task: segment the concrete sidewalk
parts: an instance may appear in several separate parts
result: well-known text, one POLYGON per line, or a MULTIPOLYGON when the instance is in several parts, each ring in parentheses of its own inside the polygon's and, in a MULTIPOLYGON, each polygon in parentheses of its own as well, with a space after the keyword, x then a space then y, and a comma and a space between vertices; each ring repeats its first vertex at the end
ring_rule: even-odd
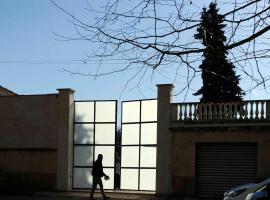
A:
MULTIPOLYGON (((26 192, 24 193, 8 193, 0 195, 0 199, 3 200, 48 200, 52 199, 55 200, 85 200, 89 199, 89 192, 26 192)), ((146 194, 130 193, 106 192, 107 196, 111 197, 111 200, 198 200, 194 198, 189 198, 171 197, 152 194, 146 194)), ((101 197, 100 193, 96 193, 95 198, 99 200, 102 200, 102 195, 101 197)))

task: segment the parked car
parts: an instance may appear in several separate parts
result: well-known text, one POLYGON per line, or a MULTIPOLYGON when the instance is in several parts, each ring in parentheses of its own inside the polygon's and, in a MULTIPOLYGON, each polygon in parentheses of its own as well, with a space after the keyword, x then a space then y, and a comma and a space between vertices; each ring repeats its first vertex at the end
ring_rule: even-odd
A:
POLYGON ((223 200, 244 200, 247 196, 249 194, 256 192, 257 190, 270 183, 270 178, 268 179, 267 179, 258 183, 250 183, 238 186, 238 187, 233 188, 229 190, 224 193, 224 197, 223 200))
POLYGON ((256 191, 253 193, 248 194, 245 200, 263 200, 270 199, 270 184, 266 185, 264 185, 264 186, 260 188, 256 191))

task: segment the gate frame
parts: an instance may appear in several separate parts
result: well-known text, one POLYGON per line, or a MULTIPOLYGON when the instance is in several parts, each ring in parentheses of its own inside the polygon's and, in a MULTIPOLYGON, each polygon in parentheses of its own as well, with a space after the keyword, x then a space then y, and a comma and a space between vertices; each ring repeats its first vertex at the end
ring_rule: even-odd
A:
MULTIPOLYGON (((157 158, 156 161, 156 167, 141 167, 141 147, 144 146, 148 146, 155 147, 156 149, 156 155, 157 153, 157 149, 158 145, 157 144, 157 140, 155 145, 142 145, 141 142, 141 124, 154 123, 158 124, 157 121, 149 121, 143 122, 141 121, 142 111, 142 102, 144 101, 148 101, 155 100, 158 102, 158 99, 156 98, 151 98, 147 99, 141 99, 131 100, 121 101, 121 145, 120 143, 121 149, 120 169, 120 190, 125 191, 136 191, 155 192, 157 188, 157 186, 155 190, 140 190, 140 169, 155 169, 156 171, 156 178, 157 176, 157 158), (127 124, 139 124, 139 144, 125 145, 122 144, 122 127, 124 123, 124 125, 127 124), (139 147, 139 150, 138 167, 123 167, 121 166, 122 156, 122 149, 123 145, 125 147, 139 147), (121 175, 122 169, 138 169, 138 188, 133 190, 134 189, 121 189, 121 175), (139 121, 137 122, 125 122, 123 123, 123 104, 129 102, 140 102, 139 121)), ((158 108, 158 103, 157 105, 158 108)))
POLYGON ((89 188, 80 188, 74 187, 74 169, 77 168, 88 168, 89 170, 94 166, 76 166, 74 162, 74 154, 75 146, 92 146, 93 148, 93 163, 95 160, 95 147, 98 146, 113 146, 114 148, 114 166, 112 167, 103 167, 104 169, 108 168, 110 169, 114 169, 114 178, 113 189, 108 189, 111 190, 115 190, 115 181, 116 161, 116 148, 117 136, 116 138, 117 130, 117 115, 118 109, 117 111, 118 105, 118 101, 116 100, 78 100, 74 101, 74 106, 73 125, 73 135, 72 139, 73 143, 72 145, 73 149, 72 154, 72 190, 80 190, 91 189, 91 187, 89 188), (114 140, 114 145, 108 145, 104 144, 98 145, 95 144, 95 137, 96 133, 95 126, 97 124, 113 124, 115 125, 115 129, 114 131, 115 135, 114 140), (96 102, 115 102, 115 121, 113 122, 96 122, 96 102), (93 124, 94 126, 94 128, 93 133, 94 131, 93 138, 93 144, 75 144, 74 141, 75 128, 75 124, 93 124), (92 122, 75 122, 75 116, 76 102, 93 102, 94 104, 94 121, 92 122))

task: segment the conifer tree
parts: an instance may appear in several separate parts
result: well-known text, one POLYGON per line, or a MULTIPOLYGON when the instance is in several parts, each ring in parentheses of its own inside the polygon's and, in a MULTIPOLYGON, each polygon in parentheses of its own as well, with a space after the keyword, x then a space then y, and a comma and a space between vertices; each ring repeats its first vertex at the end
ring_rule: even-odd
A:
POLYGON ((245 94, 239 86, 239 82, 240 78, 235 72, 235 66, 228 60, 227 56, 228 52, 225 46, 226 38, 224 34, 225 23, 223 25, 224 17, 218 14, 218 10, 216 7, 216 3, 211 3, 208 10, 205 8, 203 9, 201 17, 201 25, 197 29, 197 33, 194 35, 195 39, 199 39, 205 47, 205 49, 203 53, 204 59, 199 67, 202 71, 201 77, 203 81, 203 86, 193 95, 202 95, 200 102, 211 102, 215 103, 220 102, 237 102, 242 101, 242 96, 245 94))

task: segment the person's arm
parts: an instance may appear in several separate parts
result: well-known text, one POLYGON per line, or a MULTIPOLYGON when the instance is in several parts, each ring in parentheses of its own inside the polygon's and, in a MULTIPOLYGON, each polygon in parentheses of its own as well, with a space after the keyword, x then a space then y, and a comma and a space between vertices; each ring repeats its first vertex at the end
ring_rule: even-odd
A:
POLYGON ((101 165, 102 173, 104 177, 105 175, 105 178, 109 178, 109 176, 108 175, 104 173, 103 169, 103 165, 101 165))

